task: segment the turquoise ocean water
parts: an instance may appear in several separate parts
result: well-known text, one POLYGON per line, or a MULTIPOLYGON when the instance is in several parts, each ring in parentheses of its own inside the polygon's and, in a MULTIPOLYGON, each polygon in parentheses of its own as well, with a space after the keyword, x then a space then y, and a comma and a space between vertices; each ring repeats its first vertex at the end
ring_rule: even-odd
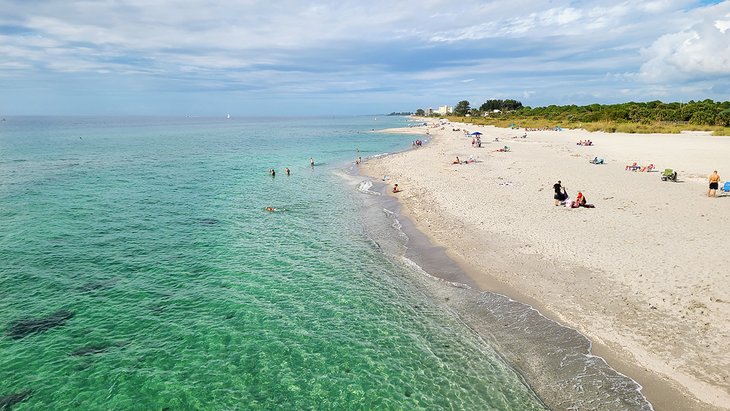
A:
MULTIPOLYGON (((564 389, 570 399, 591 391, 580 376, 586 375, 584 339, 568 350, 581 363, 565 377, 524 367, 508 350, 536 342, 489 332, 489 321, 530 317, 530 328, 556 338, 545 350, 577 336, 543 319, 532 319, 529 308, 495 296, 437 282, 398 255, 406 244, 394 218, 357 189, 359 177, 351 172, 353 160, 409 148, 413 136, 377 134, 373 129, 406 125, 401 117, 270 118, 222 119, 190 118, 85 118, 17 117, 0 124, 0 403, 17 410, 54 409, 124 410, 315 409, 420 409, 531 410, 562 403, 540 393, 564 389), (532 375, 545 374, 561 385, 553 388, 532 375), (309 168, 310 156, 318 165, 309 168)), ((586 400, 598 409, 648 409, 632 381, 614 374, 600 380, 597 393, 586 400)))

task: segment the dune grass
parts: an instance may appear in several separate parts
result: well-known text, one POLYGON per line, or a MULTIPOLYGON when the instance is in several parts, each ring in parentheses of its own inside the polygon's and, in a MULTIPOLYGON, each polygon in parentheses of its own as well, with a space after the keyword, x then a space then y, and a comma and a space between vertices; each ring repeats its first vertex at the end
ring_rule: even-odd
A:
POLYGON ((655 133, 670 134, 678 134, 683 131, 709 131, 715 136, 730 136, 730 127, 696 125, 692 124, 656 123, 651 124, 620 122, 602 122, 580 123, 576 122, 552 120, 541 118, 489 117, 461 117, 449 116, 448 120, 452 121, 478 125, 491 125, 506 128, 514 125, 520 128, 552 128, 559 127, 571 129, 583 129, 593 132, 598 131, 612 133, 632 133, 651 134, 655 133))

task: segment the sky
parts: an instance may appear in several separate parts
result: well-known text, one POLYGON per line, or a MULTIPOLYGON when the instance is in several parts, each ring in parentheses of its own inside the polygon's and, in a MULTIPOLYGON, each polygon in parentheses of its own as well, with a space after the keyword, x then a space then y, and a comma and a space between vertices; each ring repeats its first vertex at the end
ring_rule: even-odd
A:
POLYGON ((687 0, 604 1, 534 0, 487 1, 469 0, 270 1, 155 0, 0 0, 0 115, 205 115, 337 115, 385 113, 451 105, 465 99, 475 108, 488 99, 515 99, 528 106, 604 104, 640 101, 730 100, 730 2, 687 0))

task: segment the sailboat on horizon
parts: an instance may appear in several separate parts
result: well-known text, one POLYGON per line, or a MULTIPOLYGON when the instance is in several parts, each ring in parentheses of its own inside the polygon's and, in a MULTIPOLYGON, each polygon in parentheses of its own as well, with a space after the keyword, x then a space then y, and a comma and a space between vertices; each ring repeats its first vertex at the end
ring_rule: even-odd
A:
POLYGON ((227 119, 230 119, 230 114, 227 114, 227 119))

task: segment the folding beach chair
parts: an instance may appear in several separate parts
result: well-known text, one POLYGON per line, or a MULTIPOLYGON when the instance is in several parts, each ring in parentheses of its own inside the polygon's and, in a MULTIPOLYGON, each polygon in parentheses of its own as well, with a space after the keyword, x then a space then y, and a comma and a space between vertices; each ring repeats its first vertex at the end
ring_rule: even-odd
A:
POLYGON ((676 182, 677 180, 677 172, 676 172, 671 169, 665 169, 661 176, 661 180, 664 181, 672 181, 676 182))

